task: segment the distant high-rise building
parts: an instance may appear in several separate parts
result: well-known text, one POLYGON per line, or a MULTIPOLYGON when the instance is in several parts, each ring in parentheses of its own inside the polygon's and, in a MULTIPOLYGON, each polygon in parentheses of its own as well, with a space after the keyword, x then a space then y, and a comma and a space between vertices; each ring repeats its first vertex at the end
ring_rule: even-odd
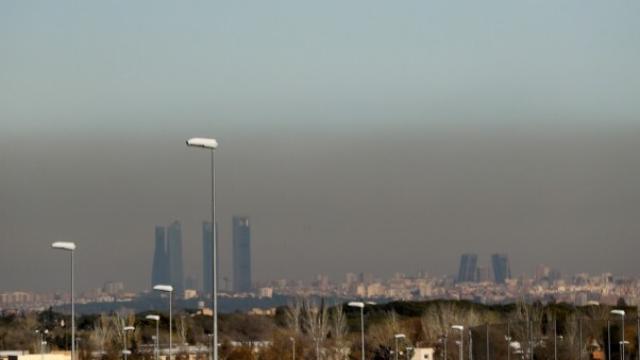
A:
POLYGON ((158 284, 165 284, 169 282, 169 262, 165 238, 165 228, 162 226, 155 226, 155 246, 153 260, 151 279, 151 287, 158 284))
MULTIPOLYGON (((212 259, 212 249, 211 226, 211 222, 203 222, 202 227, 203 256, 203 275, 202 273, 203 284, 202 289, 205 294, 211 294, 212 290, 212 268, 213 264, 212 259)), ((218 289, 220 287, 220 271, 219 262, 216 264, 218 289)), ((218 240, 218 230, 216 225, 216 237, 218 240)), ((219 248, 219 241, 216 243, 218 250, 219 248)))
POLYGON ((233 276, 234 292, 246 292, 250 291, 252 286, 251 277, 251 244, 250 225, 248 217, 234 216, 233 221, 233 276))
POLYGON ((508 258, 506 254, 492 254, 492 265, 495 283, 505 283, 505 280, 511 278, 510 264, 508 258))
POLYGON ((167 227, 167 236, 169 264, 169 283, 173 286, 175 295, 181 298, 184 294, 183 258, 182 255, 182 240, 181 225, 179 221, 174 221, 167 227))
POLYGON ((472 282, 476 281, 477 267, 477 254, 468 253, 461 256, 460 265, 458 275, 458 282, 472 282))

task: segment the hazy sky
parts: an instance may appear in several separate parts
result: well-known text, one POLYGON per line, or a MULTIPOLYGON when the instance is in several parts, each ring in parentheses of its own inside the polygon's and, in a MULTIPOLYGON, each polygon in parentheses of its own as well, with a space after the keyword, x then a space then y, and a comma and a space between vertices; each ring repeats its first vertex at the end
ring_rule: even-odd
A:
POLYGON ((182 2, 140 1, 78 2, 18 0, 0 3, 0 290, 55 290, 67 284, 65 255, 48 249, 51 241, 70 240, 78 243, 79 286, 83 289, 100 286, 106 280, 123 280, 130 289, 149 288, 154 225, 182 220, 186 273, 201 279, 201 221, 209 217, 209 173, 207 153, 184 147, 184 138, 197 135, 217 137, 221 145, 217 154, 222 270, 230 274, 230 226, 233 213, 252 217, 254 279, 310 278, 319 273, 370 272, 379 275, 420 270, 437 274, 456 273, 461 252, 477 252, 483 266, 492 252, 508 252, 514 273, 530 273, 539 262, 555 266, 564 272, 584 271, 639 275, 637 256, 640 248, 640 3, 636 1, 284 1, 182 2))

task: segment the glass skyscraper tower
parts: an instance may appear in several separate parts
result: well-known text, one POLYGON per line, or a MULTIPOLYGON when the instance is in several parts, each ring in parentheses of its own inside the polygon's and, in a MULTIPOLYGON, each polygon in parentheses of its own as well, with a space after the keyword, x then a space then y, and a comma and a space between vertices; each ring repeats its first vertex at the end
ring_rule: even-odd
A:
POLYGON ((174 221, 167 227, 167 241, 169 264, 169 284, 173 286, 175 295, 181 298, 184 294, 183 257, 182 254, 182 242, 181 223, 178 221, 174 221))
POLYGON ((232 221, 233 225, 233 287, 235 292, 246 292, 251 291, 252 287, 251 270, 251 239, 249 217, 234 216, 232 221))

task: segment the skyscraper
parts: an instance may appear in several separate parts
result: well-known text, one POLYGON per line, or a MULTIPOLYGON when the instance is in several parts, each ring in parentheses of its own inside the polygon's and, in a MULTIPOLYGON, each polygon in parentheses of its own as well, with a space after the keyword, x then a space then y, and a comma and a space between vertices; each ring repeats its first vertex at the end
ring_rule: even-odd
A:
POLYGON ((179 221, 174 221, 168 226, 167 231, 168 252, 169 262, 169 284, 173 286, 175 295, 181 298, 184 294, 183 257, 182 259, 182 242, 181 225, 179 221))
POLYGON ((477 254, 468 253, 461 256, 460 265, 458 275, 458 282, 472 282, 476 281, 477 265, 477 254))
POLYGON ((234 291, 239 292, 247 292, 251 290, 251 241, 249 217, 233 216, 233 277, 234 291))
POLYGON ((505 283, 505 280, 511 278, 510 264, 508 258, 506 254, 492 254, 492 266, 494 275, 494 279, 496 283, 505 283))
MULTIPOLYGON (((212 253, 211 222, 203 222, 202 227, 203 256, 203 275, 202 273, 203 284, 202 289, 205 294, 211 294, 212 290, 212 253)), ((220 272, 219 261, 216 266, 218 277, 218 288, 220 288, 220 272)), ((216 225, 216 237, 218 240, 218 230, 216 225)), ((219 250, 219 241, 216 244, 218 248, 219 250)))
POLYGON ((168 258, 165 236, 166 232, 164 226, 155 226, 155 246, 153 260, 151 279, 151 286, 159 284, 166 284, 169 280, 168 273, 169 269, 168 258))

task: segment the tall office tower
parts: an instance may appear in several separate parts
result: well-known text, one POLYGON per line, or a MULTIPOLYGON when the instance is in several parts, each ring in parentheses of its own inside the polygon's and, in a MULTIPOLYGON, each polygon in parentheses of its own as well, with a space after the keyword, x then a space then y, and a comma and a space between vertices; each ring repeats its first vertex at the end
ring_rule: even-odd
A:
POLYGON ((476 281, 477 265, 477 254, 468 253, 461 256, 460 265, 458 275, 458 282, 472 282, 476 281))
POLYGON ((155 226, 155 245, 151 278, 151 286, 168 283, 169 279, 168 274, 168 257, 165 238, 166 232, 164 226, 155 226))
POLYGON ((492 264, 494 276, 495 283, 505 283, 505 280, 511 278, 510 264, 508 258, 506 254, 492 254, 492 264))
POLYGON ((182 242, 181 225, 179 221, 174 221, 167 227, 167 234, 169 265, 169 282, 174 288, 174 294, 180 298, 184 296, 184 282, 183 269, 182 246, 182 242))
POLYGON ((247 292, 251 290, 251 246, 250 225, 248 217, 234 216, 233 221, 233 276, 234 292, 247 292))
MULTIPOLYGON (((203 285, 202 289, 205 294, 211 294, 212 290, 212 258, 212 249, 211 226, 211 222, 203 222, 202 227, 203 255, 203 272, 202 277, 203 281, 203 285)), ((219 261, 216 265, 217 275, 217 285, 220 290, 220 272, 219 261)), ((219 240, 218 234, 219 233, 216 225, 216 238, 219 240)), ((215 250, 219 250, 219 241, 216 243, 217 249, 215 250)), ((219 258, 219 252, 217 251, 219 258)))

